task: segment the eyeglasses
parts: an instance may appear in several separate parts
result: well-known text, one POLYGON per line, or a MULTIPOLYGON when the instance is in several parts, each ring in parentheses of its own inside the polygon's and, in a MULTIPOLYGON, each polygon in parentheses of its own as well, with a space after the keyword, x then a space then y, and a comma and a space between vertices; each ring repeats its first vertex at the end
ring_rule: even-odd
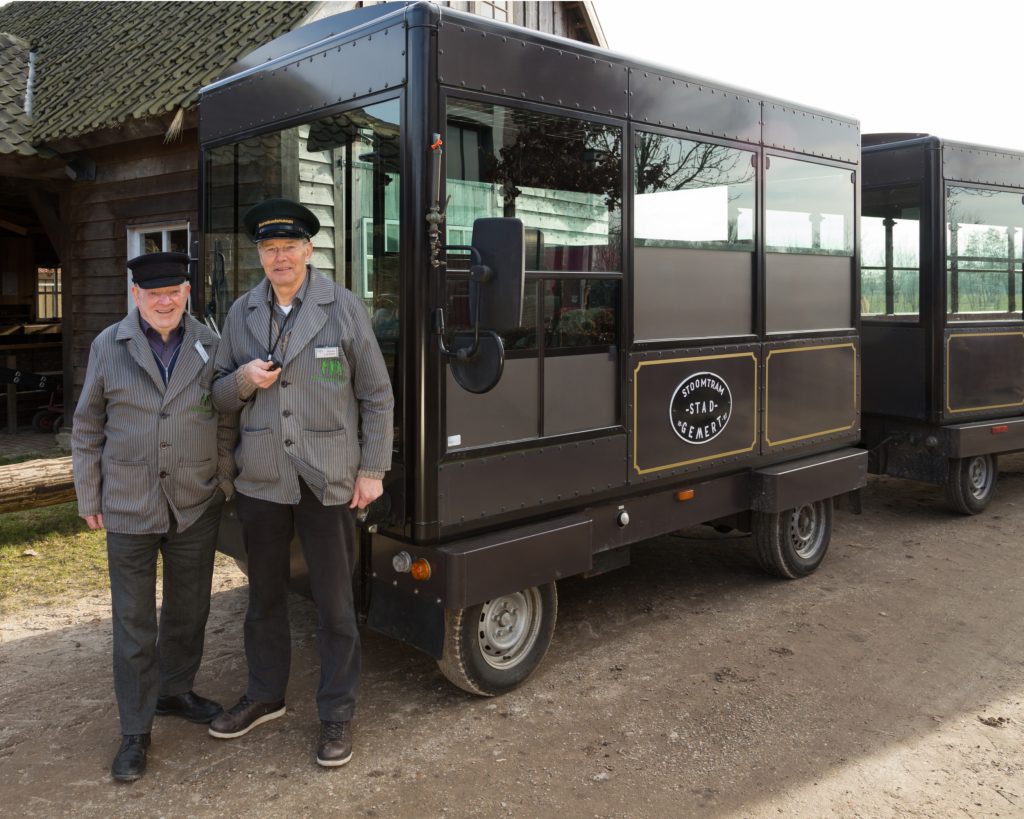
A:
POLYGON ((301 254, 305 249, 306 242, 289 242, 285 244, 269 246, 263 243, 258 244, 258 251, 261 256, 270 257, 275 257, 280 254, 287 256, 295 256, 301 254))

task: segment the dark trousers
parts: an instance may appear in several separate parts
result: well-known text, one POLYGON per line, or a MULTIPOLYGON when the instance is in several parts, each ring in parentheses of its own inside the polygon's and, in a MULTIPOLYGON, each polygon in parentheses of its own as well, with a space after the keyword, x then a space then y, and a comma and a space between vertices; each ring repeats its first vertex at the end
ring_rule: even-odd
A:
POLYGON ((216 497, 200 518, 182 533, 177 531, 173 518, 170 531, 164 534, 133 535, 107 532, 107 546, 111 591, 113 634, 113 674, 122 734, 150 733, 158 696, 182 694, 191 690, 202 658, 206 625, 210 607, 211 585, 216 541, 224 495, 218 490, 216 497), (163 555, 163 599, 158 623, 156 612, 156 570, 158 553, 163 555))
POLYGON ((284 699, 290 670, 291 643, 287 604, 290 569, 290 542, 297 531, 309 572, 310 585, 318 614, 318 637, 321 665, 317 705, 320 720, 345 722, 353 717, 362 659, 351 583, 355 562, 355 528, 352 514, 347 505, 323 506, 301 479, 301 493, 298 505, 278 504, 237 494, 236 508, 248 554, 249 602, 244 631, 249 677, 247 695, 256 702, 276 702, 284 699))

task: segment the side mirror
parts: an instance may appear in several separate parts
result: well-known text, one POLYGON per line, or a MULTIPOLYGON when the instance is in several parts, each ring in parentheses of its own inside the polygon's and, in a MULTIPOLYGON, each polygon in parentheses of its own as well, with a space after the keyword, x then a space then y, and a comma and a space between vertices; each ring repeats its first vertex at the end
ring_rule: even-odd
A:
POLYGON ((470 266, 469 297, 470 319, 474 327, 500 331, 517 327, 521 324, 525 278, 525 229, 519 218, 480 218, 473 222, 472 247, 479 255, 479 263, 470 266))
POLYGON ((504 363, 504 346, 496 330, 510 329, 521 325, 525 274, 525 233, 522 221, 515 218, 482 218, 474 221, 472 247, 452 246, 472 252, 469 276, 469 309, 473 331, 456 334, 449 350, 444 343, 444 318, 442 309, 436 312, 435 325, 441 351, 448 359, 452 374, 458 384, 470 392, 481 394, 493 388, 500 379, 504 363))

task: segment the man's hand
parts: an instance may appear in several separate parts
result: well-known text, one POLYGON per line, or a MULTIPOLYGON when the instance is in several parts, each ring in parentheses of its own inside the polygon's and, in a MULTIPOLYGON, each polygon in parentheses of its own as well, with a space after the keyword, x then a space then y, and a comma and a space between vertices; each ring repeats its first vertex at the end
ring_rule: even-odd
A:
POLYGON ((104 528, 103 516, 101 513, 96 515, 88 515, 82 516, 91 530, 99 530, 104 528))
POLYGON ((383 487, 382 480, 361 476, 357 476, 355 483, 352 500, 351 499, 350 508, 363 510, 371 503, 383 494, 383 487))
POLYGON ((260 359, 255 359, 242 366, 243 377, 246 382, 259 389, 266 389, 273 385, 279 377, 281 370, 278 368, 271 370, 272 362, 260 359))

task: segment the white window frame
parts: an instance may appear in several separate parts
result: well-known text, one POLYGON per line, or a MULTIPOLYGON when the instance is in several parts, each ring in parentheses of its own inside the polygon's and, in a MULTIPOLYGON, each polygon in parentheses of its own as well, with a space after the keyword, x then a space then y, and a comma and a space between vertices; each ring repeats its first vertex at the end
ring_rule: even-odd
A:
MULTIPOLYGON (((143 235, 161 231, 161 241, 161 251, 167 251, 170 233, 184 229, 187 235, 186 242, 186 248, 191 248, 192 237, 190 220, 131 225, 127 229, 127 261, 144 254, 143 235)), ((131 293, 132 283, 131 271, 126 268, 126 298, 127 312, 132 309, 134 305, 131 293)), ((191 295, 186 310, 191 313, 191 295)))

